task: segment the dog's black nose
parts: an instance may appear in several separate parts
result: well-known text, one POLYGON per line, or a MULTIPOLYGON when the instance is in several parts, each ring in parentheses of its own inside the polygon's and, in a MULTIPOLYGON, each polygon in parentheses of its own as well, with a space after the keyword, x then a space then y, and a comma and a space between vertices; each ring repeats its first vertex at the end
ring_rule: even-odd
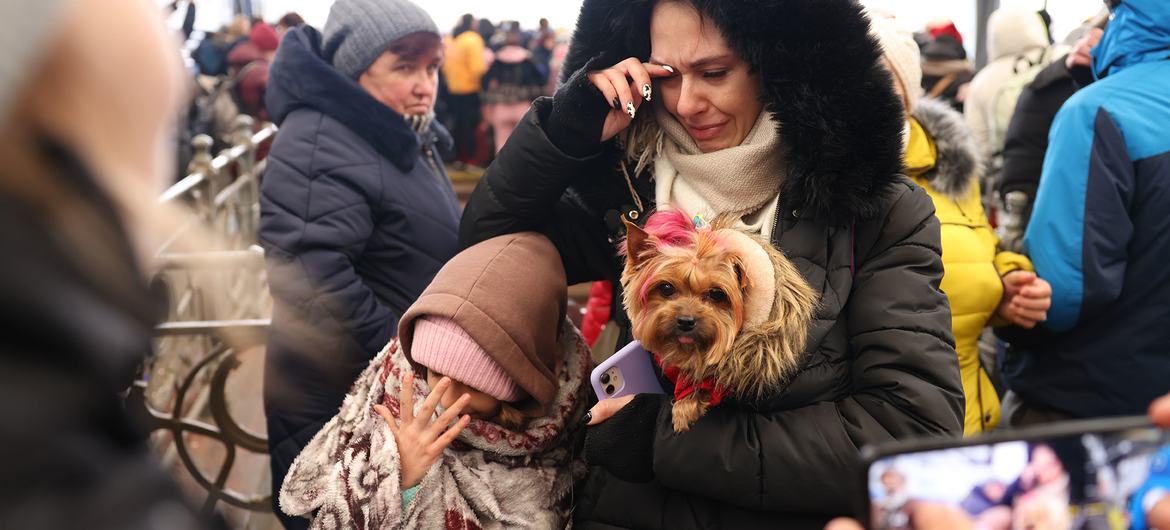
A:
POLYGON ((696 325, 696 320, 694 317, 687 316, 683 317, 676 317, 676 323, 678 330, 685 332, 693 331, 696 325))

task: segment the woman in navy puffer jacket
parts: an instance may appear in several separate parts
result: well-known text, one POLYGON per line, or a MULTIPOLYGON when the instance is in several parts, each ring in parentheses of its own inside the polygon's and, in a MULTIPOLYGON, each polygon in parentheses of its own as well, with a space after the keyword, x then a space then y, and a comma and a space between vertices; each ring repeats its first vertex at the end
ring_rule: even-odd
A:
MULTIPOLYGON (((355 377, 393 336, 401 316, 446 261, 456 253, 460 207, 437 154, 440 144, 451 142, 448 133, 430 119, 442 50, 438 29, 423 10, 406 1, 339 0, 333 8, 323 34, 306 25, 288 32, 273 62, 266 104, 280 130, 270 153, 262 187, 260 239, 265 250, 274 308, 268 344, 264 393, 273 476, 273 491, 278 491, 290 463, 325 422, 335 414, 355 377)), ((287 528, 306 527, 307 519, 284 519, 287 528)))

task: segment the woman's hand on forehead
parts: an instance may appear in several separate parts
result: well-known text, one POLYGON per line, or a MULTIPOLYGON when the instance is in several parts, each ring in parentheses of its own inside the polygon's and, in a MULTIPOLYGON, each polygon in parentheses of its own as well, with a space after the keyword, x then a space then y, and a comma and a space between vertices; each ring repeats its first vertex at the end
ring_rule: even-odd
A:
POLYGON ((601 141, 607 141, 629 126, 635 117, 642 103, 651 101, 653 96, 652 79, 669 77, 676 74, 676 70, 668 65, 641 62, 639 59, 631 57, 620 62, 609 68, 588 73, 588 79, 602 94, 611 107, 603 127, 601 141))

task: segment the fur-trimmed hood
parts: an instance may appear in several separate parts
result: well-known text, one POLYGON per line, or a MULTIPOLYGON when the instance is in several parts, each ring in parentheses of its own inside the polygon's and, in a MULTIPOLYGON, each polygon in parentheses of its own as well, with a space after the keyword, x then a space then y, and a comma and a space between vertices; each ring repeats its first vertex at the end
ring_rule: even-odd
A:
MULTIPOLYGON (((797 211, 802 218, 810 217, 845 223, 875 216, 879 202, 874 200, 901 173, 902 108, 889 75, 880 62, 881 49, 869 32, 869 20, 855 0, 692 0, 714 22, 731 46, 762 77, 765 109, 775 115, 786 151, 786 172, 780 194, 784 211, 797 211)), ((596 58, 590 67, 613 64, 629 56, 647 60, 650 53, 649 22, 654 0, 585 0, 562 71, 565 79, 596 58)))
POLYGON ((919 123, 932 139, 937 152, 935 166, 922 175, 939 191, 954 200, 959 200, 966 195, 971 185, 983 175, 984 167, 976 141, 963 116, 944 103, 929 99, 921 99, 911 114, 919 123))

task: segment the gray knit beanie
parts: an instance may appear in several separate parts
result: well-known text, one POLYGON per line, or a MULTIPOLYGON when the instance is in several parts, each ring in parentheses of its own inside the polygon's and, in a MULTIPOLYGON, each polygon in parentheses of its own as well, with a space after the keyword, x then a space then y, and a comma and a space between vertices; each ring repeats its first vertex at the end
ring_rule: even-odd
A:
POLYGON ((337 0, 332 7, 323 31, 323 54, 341 74, 355 80, 396 40, 414 33, 427 32, 441 35, 435 23, 423 9, 409 0, 337 0))
POLYGON ((8 119, 14 101, 34 73, 44 54, 47 43, 53 36, 67 0, 2 0, 0 4, 0 21, 4 22, 0 34, 0 50, 5 50, 0 59, 0 124, 8 119))

